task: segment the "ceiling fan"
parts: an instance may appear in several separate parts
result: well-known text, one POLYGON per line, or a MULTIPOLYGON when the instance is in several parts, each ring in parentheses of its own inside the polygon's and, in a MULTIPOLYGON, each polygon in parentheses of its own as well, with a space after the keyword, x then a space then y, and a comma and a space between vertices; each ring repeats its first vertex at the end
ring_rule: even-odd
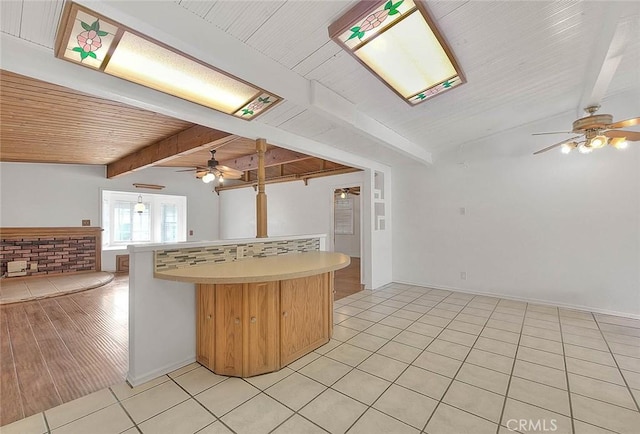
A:
POLYGON ((353 195, 357 195, 356 196, 360 194, 360 187, 352 187, 348 188, 335 189, 334 193, 335 198, 336 197, 340 197, 341 199, 345 199, 349 194, 353 195))
POLYGON ((216 150, 210 150, 211 158, 207 162, 207 166, 198 166, 191 169, 181 170, 177 172, 196 171, 196 177, 206 183, 208 183, 218 178, 219 182, 222 183, 224 179, 241 179, 243 172, 233 168, 224 165, 220 165, 218 161, 216 160, 215 155, 216 150))
POLYGON ((617 149, 625 149, 628 145, 628 141, 640 141, 640 132, 619 130, 619 128, 631 127, 640 124, 640 117, 632 118, 614 123, 612 115, 608 114, 594 114, 601 107, 598 105, 586 107, 585 111, 588 115, 573 122, 573 128, 571 132, 560 132, 538 133, 532 135, 559 134, 570 134, 574 133, 579 135, 563 141, 554 144, 538 151, 534 152, 535 155, 548 151, 557 147, 561 147, 562 153, 567 154, 577 148, 580 153, 589 153, 596 149, 609 145, 617 149))

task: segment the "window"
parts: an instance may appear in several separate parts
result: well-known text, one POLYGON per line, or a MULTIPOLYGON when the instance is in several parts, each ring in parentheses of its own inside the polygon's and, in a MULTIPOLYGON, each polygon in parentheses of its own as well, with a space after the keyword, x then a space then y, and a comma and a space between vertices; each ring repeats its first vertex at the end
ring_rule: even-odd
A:
POLYGON ((154 194, 145 194, 102 190, 102 209, 103 247, 110 247, 125 246, 129 244, 169 242, 178 242, 186 240, 186 196, 181 196, 154 194), (135 207, 141 196, 144 210, 141 214, 135 211, 135 207))

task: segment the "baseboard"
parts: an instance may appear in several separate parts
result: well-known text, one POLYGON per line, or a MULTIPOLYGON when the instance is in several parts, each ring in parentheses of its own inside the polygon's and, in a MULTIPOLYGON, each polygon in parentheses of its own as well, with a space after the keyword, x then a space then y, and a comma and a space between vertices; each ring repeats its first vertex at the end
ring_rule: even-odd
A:
POLYGON ((471 294, 502 298, 510 300, 534 303, 544 305, 554 306, 583 311, 598 313, 634 319, 640 319, 640 314, 636 314, 614 311, 587 306, 556 302, 548 300, 522 297, 499 293, 479 291, 454 287, 450 287, 439 285, 435 285, 427 283, 422 283, 400 280, 394 280, 394 283, 406 284, 410 285, 451 291, 471 294))
POLYGON ((127 373, 126 381, 133 387, 140 385, 163 375, 167 374, 187 365, 196 361, 195 357, 189 357, 183 361, 174 363, 173 364, 162 367, 144 375, 136 377, 132 377, 130 372, 127 373))

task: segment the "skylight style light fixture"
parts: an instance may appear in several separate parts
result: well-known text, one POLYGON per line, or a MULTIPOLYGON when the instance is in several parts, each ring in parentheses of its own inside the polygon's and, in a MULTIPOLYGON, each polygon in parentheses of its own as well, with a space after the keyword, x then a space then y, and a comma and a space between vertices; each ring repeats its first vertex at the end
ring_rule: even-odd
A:
POLYGON ((362 0, 329 27, 329 36, 379 78, 409 104, 415 105, 462 84, 465 80, 449 48, 427 12, 425 5, 419 0, 387 0, 380 1, 362 0))
POLYGON ((278 96, 237 78, 139 33, 77 4, 69 2, 65 7, 57 33, 55 55, 59 58, 91 68, 240 118, 250 120, 274 106, 282 100, 278 96))

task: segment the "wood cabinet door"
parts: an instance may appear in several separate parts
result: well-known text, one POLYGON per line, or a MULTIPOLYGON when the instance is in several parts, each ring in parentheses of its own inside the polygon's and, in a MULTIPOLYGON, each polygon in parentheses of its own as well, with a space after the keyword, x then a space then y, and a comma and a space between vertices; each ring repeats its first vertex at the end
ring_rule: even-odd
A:
POLYGON ((281 313, 280 323, 281 343, 281 365, 284 366, 327 342, 329 338, 329 273, 294 279, 280 281, 281 313))
POLYGON ((242 322, 243 312, 243 284, 215 284, 215 297, 216 297, 214 318, 215 326, 215 372, 220 375, 238 376, 242 376, 243 358, 243 326, 242 322))
POLYGON ((247 313, 245 323, 246 331, 244 376, 251 376, 278 370, 280 366, 279 303, 279 281, 270 282, 252 283, 246 285, 246 295, 247 313))
POLYGON ((215 285, 205 284, 198 284, 196 292, 196 307, 197 311, 196 320, 196 357, 197 361, 209 369, 214 370, 215 338, 215 327, 214 323, 215 311, 215 285))

